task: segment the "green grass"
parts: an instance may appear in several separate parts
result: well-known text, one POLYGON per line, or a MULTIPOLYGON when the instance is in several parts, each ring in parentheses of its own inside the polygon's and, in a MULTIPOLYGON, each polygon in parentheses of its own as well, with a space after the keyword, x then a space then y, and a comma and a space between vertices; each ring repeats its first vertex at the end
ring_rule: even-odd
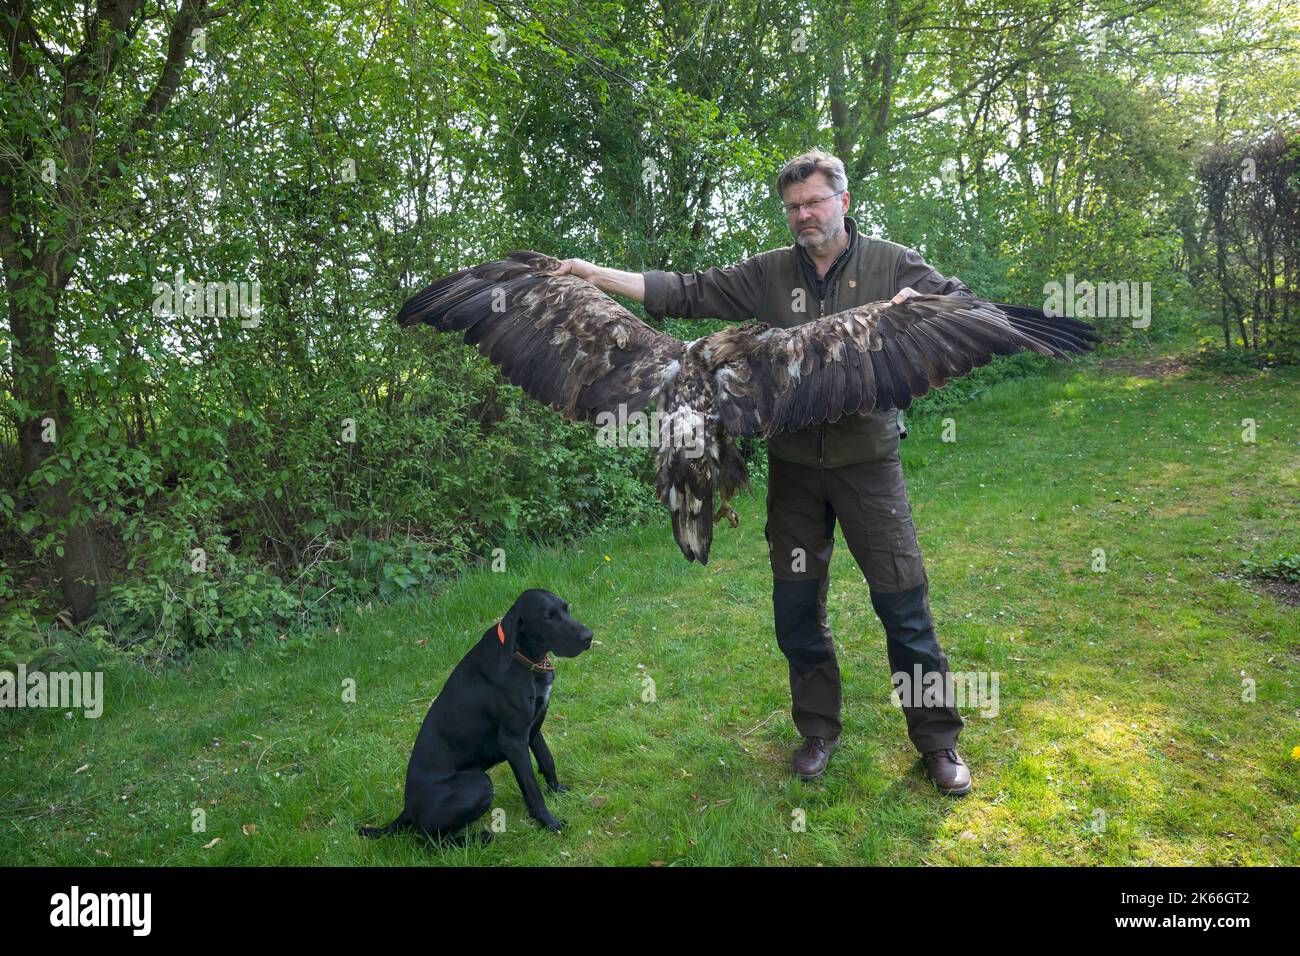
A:
POLYGON ((436 598, 362 610, 338 631, 297 636, 277 646, 205 654, 186 671, 107 673, 105 714, 96 721, 36 710, 0 714, 0 864, 975 864, 1300 864, 1297 664, 1300 660, 1300 614, 1232 576, 1246 559, 1266 562, 1297 550, 1300 455, 1297 372, 1255 373, 1225 381, 1190 372, 1152 380, 1084 364, 998 385, 954 413, 958 441, 941 443, 939 420, 911 419, 903 456, 929 576, 936 628, 954 669, 1000 673, 1000 713, 985 719, 970 708, 960 746, 976 784, 966 799, 942 798, 924 778, 899 711, 891 707, 883 634, 842 538, 834 559, 830 609, 845 685, 845 736, 823 783, 802 784, 786 768, 797 738, 790 722, 786 667, 773 635, 761 487, 738 503, 741 529, 720 528, 708 568, 684 563, 664 519, 557 551, 510 552, 507 573, 471 572, 436 598), (547 799, 568 828, 559 836, 532 826, 506 764, 491 772, 507 827, 490 846, 430 852, 410 835, 369 842, 353 836, 357 824, 384 824, 400 810, 405 759, 430 699, 461 655, 525 587, 544 587, 564 595, 601 642, 581 658, 561 661, 546 732, 568 793, 547 799), (1241 419, 1257 420, 1257 442, 1241 442, 1241 419), (193 809, 206 810, 206 832, 191 832, 193 809), (1255 682, 1256 701, 1242 701, 1243 674, 1255 682), (1095 548, 1105 548, 1107 572, 1092 571, 1095 548), (344 680, 356 681, 356 702, 341 699, 344 680), (804 833, 790 826, 796 809, 807 818, 804 833), (648 676, 658 699, 643 701, 648 676))

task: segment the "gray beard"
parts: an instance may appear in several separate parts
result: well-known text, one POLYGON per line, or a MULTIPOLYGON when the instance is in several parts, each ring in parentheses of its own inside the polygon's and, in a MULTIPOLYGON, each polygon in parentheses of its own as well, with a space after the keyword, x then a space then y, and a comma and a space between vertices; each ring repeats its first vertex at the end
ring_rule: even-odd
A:
POLYGON ((828 227, 831 231, 826 234, 823 240, 817 241, 805 236, 801 233, 796 236, 796 243, 809 251, 813 255, 824 256, 833 248, 835 243, 844 230, 842 220, 828 227))

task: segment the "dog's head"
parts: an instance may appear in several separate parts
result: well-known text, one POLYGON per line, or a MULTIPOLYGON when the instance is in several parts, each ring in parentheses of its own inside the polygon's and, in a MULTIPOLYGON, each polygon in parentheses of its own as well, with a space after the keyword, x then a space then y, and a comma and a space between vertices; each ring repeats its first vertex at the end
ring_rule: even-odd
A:
POLYGON ((528 589, 521 594, 504 617, 501 625, 507 654, 503 655, 504 666, 508 666, 516 650, 535 661, 540 661, 548 652, 563 657, 575 657, 592 645, 593 630, 570 616, 568 603, 548 590, 528 589))

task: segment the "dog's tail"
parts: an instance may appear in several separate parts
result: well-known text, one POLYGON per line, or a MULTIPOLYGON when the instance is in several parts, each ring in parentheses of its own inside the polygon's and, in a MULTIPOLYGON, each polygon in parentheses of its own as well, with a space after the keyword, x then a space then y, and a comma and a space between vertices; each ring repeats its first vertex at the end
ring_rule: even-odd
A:
POLYGON ((358 835, 367 838, 374 839, 406 829, 411 824, 404 811, 400 816, 383 828, 363 827, 358 828, 358 835))

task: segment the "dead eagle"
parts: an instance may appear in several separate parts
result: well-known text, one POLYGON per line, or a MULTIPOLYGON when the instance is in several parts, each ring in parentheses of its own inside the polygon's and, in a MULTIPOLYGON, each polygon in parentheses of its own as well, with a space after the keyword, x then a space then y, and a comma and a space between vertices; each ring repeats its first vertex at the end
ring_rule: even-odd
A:
POLYGON ((635 415, 653 401, 664 425, 656 451, 658 498, 670 511, 675 539, 687 559, 707 563, 713 534, 715 488, 721 495, 720 513, 734 526, 739 522, 729 502, 749 481, 735 437, 765 437, 876 409, 909 408, 912 399, 1000 356, 1026 349, 1059 358, 1089 350, 1098 339, 1091 325, 1029 308, 996 304, 954 295, 918 295, 899 304, 875 302, 784 329, 750 321, 687 343, 651 328, 583 278, 552 275, 560 260, 523 250, 443 278, 408 299, 396 318, 403 327, 426 322, 445 332, 461 332, 518 387, 572 419, 596 420, 603 414, 635 415))

